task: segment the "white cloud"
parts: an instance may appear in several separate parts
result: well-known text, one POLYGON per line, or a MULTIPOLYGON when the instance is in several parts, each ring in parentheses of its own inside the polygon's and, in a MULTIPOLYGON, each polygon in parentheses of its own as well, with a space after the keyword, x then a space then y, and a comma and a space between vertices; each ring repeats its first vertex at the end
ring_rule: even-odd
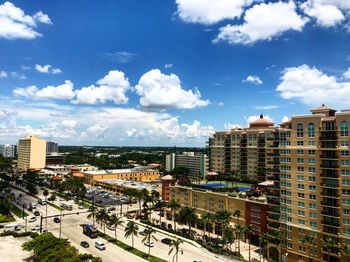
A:
POLYGON ((26 77, 24 74, 22 74, 15 72, 10 72, 11 77, 17 78, 22 80, 27 78, 26 77))
POLYGON ((316 19, 318 24, 325 27, 329 27, 334 26, 338 24, 344 20, 345 18, 342 12, 340 11, 336 5, 326 4, 322 4, 322 0, 309 0, 306 2, 304 2, 301 6, 302 9, 307 15, 316 19))
POLYGON ((348 79, 350 79, 350 66, 347 70, 347 72, 346 70, 343 74, 343 78, 348 79))
POLYGON ((116 104, 124 104, 128 102, 128 98, 126 97, 126 93, 130 88, 130 84, 128 80, 125 76, 123 72, 115 70, 109 72, 105 77, 96 82, 99 86, 92 85, 87 87, 80 88, 80 90, 75 90, 76 98, 72 103, 81 104, 90 104, 105 103, 110 100, 116 104))
POLYGON ((328 5, 332 5, 336 6, 341 9, 348 10, 350 10, 350 1, 346 0, 316 0, 321 4, 328 5))
POLYGON ((291 119, 287 116, 283 116, 281 123, 283 123, 288 121, 291 119))
POLYGON ((167 64, 165 64, 164 67, 167 68, 172 68, 173 66, 173 64, 171 63, 167 64))
POLYGON ((213 24, 225 19, 230 19, 239 18, 243 12, 243 8, 251 4, 254 0, 196 0, 176 0, 177 8, 177 12, 179 16, 183 21, 193 23, 209 24, 213 24))
POLYGON ((308 22, 308 19, 300 16, 296 11, 296 6, 292 0, 288 2, 262 3, 255 5, 246 11, 244 17, 244 23, 240 25, 227 25, 219 29, 219 33, 217 37, 213 42, 226 41, 231 44, 251 44, 261 40, 270 40, 289 30, 302 31, 303 26, 308 22))
POLYGON ((194 91, 190 90, 184 90, 181 85, 181 82, 178 76, 174 74, 167 75, 161 73, 160 69, 153 69, 143 75, 140 79, 138 83, 135 87, 136 92, 140 97, 140 105, 144 107, 155 108, 171 108, 190 109, 198 107, 206 106, 209 104, 209 100, 202 100, 200 92, 197 90, 194 91))
POLYGON ((243 78, 242 82, 246 82, 251 83, 256 85, 260 85, 264 83, 263 82, 258 76, 254 76, 251 75, 247 76, 244 80, 243 78))
POLYGON ((101 126, 100 124, 96 124, 94 125, 89 127, 84 131, 81 134, 81 138, 84 139, 90 139, 94 138, 95 139, 100 138, 104 138, 103 133, 107 128, 106 126, 101 126))
POLYGON ((30 66, 22 65, 21 68, 23 70, 29 70, 32 68, 30 66))
POLYGON ((1 23, 0 32, 0 38, 11 39, 33 39, 42 35, 36 31, 37 24, 40 23, 50 24, 52 23, 49 17, 45 14, 40 11, 33 15, 35 16, 26 15, 23 10, 17 7, 10 2, 6 2, 0 5, 0 25, 1 23))
POLYGON ((258 110, 267 110, 276 109, 280 106, 274 105, 265 105, 263 106, 257 106, 255 107, 257 111, 258 110))
POLYGON ((44 88, 40 89, 39 89, 35 86, 31 86, 24 88, 16 88, 13 92, 16 96, 21 96, 33 99, 64 99, 68 100, 73 98, 75 95, 73 91, 73 84, 71 81, 67 80, 66 79, 65 83, 57 86, 48 86, 44 88))
POLYGON ((102 56, 109 60, 113 62, 120 63, 128 63, 135 59, 138 54, 126 51, 119 51, 121 52, 117 52, 111 53, 107 52, 102 56))
POLYGON ((282 73, 281 82, 276 89, 284 99, 295 99, 308 105, 318 105, 326 102, 328 104, 336 104, 340 106, 350 106, 350 82, 342 81, 338 81, 335 76, 329 76, 318 69, 304 64, 298 67, 290 67, 285 69, 282 73))
POLYGON ((0 70, 0 78, 4 78, 8 77, 8 73, 5 71, 0 70))
POLYGON ((63 72, 58 68, 52 68, 52 66, 50 65, 42 65, 44 66, 37 64, 35 66, 36 71, 41 72, 39 73, 43 73, 50 74, 48 73, 54 74, 58 74, 63 72))

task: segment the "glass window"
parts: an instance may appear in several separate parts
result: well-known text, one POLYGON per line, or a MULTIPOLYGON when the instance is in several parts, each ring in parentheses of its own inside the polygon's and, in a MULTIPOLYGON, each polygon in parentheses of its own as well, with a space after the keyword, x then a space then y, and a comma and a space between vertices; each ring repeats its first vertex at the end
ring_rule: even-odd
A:
POLYGON ((343 136, 348 136, 348 123, 346 121, 342 121, 344 122, 341 122, 340 131, 340 135, 343 136))
POLYGON ((303 137, 303 124, 298 124, 297 127, 297 137, 303 137))
POLYGON ((315 125, 313 123, 309 123, 308 126, 308 137, 315 137, 315 125))

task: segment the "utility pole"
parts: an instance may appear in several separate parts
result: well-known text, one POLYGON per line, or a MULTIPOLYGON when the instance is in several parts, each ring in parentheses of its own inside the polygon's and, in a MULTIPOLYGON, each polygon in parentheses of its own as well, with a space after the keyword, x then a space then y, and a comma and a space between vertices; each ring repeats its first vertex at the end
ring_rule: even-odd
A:
POLYGON ((48 205, 47 200, 47 196, 45 196, 45 201, 46 209, 46 213, 45 217, 46 215, 45 222, 45 227, 47 233, 47 207, 48 205))
POLYGON ((25 232, 27 232, 27 215, 25 218, 25 232))
POLYGON ((60 223, 59 234, 59 238, 61 238, 62 223, 62 211, 60 211, 60 223))
POLYGON ((42 223, 43 217, 41 214, 40 219, 40 233, 42 233, 42 223))

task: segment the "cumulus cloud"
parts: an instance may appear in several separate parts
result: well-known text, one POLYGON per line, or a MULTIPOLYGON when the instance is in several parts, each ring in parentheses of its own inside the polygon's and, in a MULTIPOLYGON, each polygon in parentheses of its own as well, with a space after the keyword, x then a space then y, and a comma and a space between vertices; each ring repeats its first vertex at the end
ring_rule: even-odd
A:
POLYGON ((116 104, 124 104, 128 102, 128 98, 126 96, 126 92, 130 89, 130 85, 129 81, 127 77, 125 77, 124 73, 120 71, 114 70, 109 72, 105 77, 97 81, 97 86, 93 85, 79 89, 81 90, 75 90, 76 98, 72 103, 81 104, 90 104, 105 103, 110 100, 116 104))
POLYGON ((343 78, 348 79, 350 79, 350 66, 347 70, 347 72, 346 70, 343 74, 343 78))
POLYGON ((35 66, 36 71, 40 73, 53 74, 59 74, 63 72, 58 68, 52 68, 52 66, 50 65, 42 65, 44 66, 37 64, 35 66))
POLYGON ((311 67, 305 64, 297 67, 290 67, 282 71, 281 82, 276 89, 284 99, 295 99, 308 105, 318 105, 325 102, 345 106, 350 106, 350 82, 344 81, 338 81, 335 76, 327 75, 315 67, 311 67))
POLYGON ((264 83, 263 82, 258 76, 250 75, 248 76, 244 79, 243 78, 242 82, 246 82, 251 83, 256 85, 260 85, 264 83))
POLYGON ((0 70, 0 78, 6 78, 8 75, 6 71, 4 71, 0 70))
POLYGON ((33 39, 42 36, 36 29, 38 23, 51 24, 52 23, 49 17, 41 11, 39 11, 32 16, 25 14, 23 10, 17 7, 10 2, 6 2, 0 5, 0 25, 1 23, 0 32, 0 38, 11 39, 33 39))
POLYGON ((240 128, 241 128, 243 127, 239 124, 225 123, 224 125, 224 129, 227 130, 235 129, 240 128))
POLYGON ((201 95, 199 90, 184 90, 181 85, 181 82, 178 76, 174 74, 167 75, 162 73, 159 69, 153 69, 143 75, 140 79, 138 83, 135 87, 136 92, 140 97, 140 105, 144 107, 155 108, 170 108, 189 109, 206 106, 209 104, 209 100, 205 100, 201 99, 201 95))
POLYGON ((302 31, 303 27, 308 21, 308 19, 301 16, 296 12, 296 6, 292 0, 288 2, 262 3, 255 5, 246 11, 244 17, 244 23, 240 25, 231 25, 229 24, 219 29, 219 33, 217 37, 213 42, 226 41, 231 44, 251 44, 261 40, 270 40, 289 30, 302 31))
POLYGON ((243 11, 244 7, 250 5, 254 0, 196 0, 176 0, 177 8, 177 12, 180 18, 185 22, 207 24, 205 25, 213 24, 225 19, 230 19, 239 18, 243 11))
POLYGON ((283 123, 288 121, 291 119, 287 116, 283 116, 281 123, 283 123))
POLYGON ((68 100, 73 98, 75 95, 73 91, 73 84, 71 81, 67 80, 66 79, 65 83, 57 86, 52 86, 50 85, 44 88, 40 89, 39 89, 35 86, 29 86, 25 88, 16 88, 13 92, 15 95, 29 98, 34 99, 64 99, 68 100))
POLYGON ((336 5, 328 4, 322 4, 323 0, 307 0, 309 1, 303 3, 301 6, 302 10, 309 16, 315 18, 318 24, 325 27, 329 27, 334 26, 338 24, 344 20, 345 18, 342 12, 338 8, 336 5))

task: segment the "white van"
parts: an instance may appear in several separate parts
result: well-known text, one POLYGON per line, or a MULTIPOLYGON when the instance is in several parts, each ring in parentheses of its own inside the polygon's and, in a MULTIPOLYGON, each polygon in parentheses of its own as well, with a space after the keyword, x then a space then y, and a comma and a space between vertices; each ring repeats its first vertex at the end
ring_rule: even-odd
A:
POLYGON ((39 198, 38 201, 38 203, 42 205, 46 205, 46 201, 45 198, 39 198))
POLYGON ((8 224, 4 226, 4 231, 7 232, 17 231, 21 229, 23 227, 19 224, 8 224))
POLYGON ((95 243, 95 247, 100 250, 101 250, 101 251, 106 249, 106 248, 105 244, 101 241, 96 241, 95 243))

